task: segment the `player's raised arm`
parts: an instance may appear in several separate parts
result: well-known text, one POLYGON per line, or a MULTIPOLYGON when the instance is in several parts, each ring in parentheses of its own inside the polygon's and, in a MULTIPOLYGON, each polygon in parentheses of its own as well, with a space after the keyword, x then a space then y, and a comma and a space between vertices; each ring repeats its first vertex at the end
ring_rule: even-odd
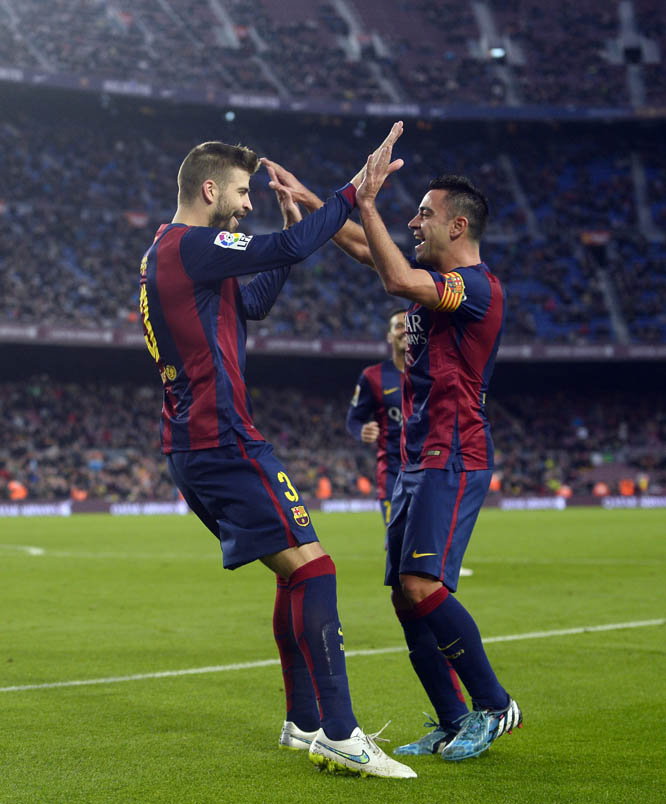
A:
MULTIPOLYGON (((267 169, 271 180, 269 186, 273 189, 289 190, 295 203, 300 203, 310 212, 317 210, 323 205, 323 201, 283 166, 272 160, 264 157, 260 160, 267 169)), ((332 238, 336 245, 357 261, 375 268, 366 236, 363 227, 348 219, 344 225, 332 238)), ((403 130, 402 120, 394 123, 386 138, 374 153, 378 153, 379 149, 384 146, 392 147, 401 135, 403 130)), ((364 169, 362 169, 352 181, 358 184, 362 181, 364 169)), ((398 160, 401 167, 402 161, 398 160)))
MULTIPOLYGON (((288 265, 258 274, 252 281, 240 288, 241 296, 246 317, 251 320, 261 320, 267 316, 289 275, 292 266, 288 265)), ((285 230, 302 219, 301 211, 295 202, 289 189, 281 186, 274 188, 276 197, 283 219, 283 226, 285 230)))
POLYGON ((392 143, 386 143, 368 157, 365 170, 365 175, 357 193, 357 203, 374 265, 388 293, 406 298, 433 309, 441 303, 440 295, 429 271, 412 268, 392 239, 375 205, 375 199, 387 176, 402 166, 402 160, 391 162, 392 150, 392 143))
MULTIPOLYGON (((192 279, 204 283, 214 283, 225 278, 261 272, 302 261, 334 236, 341 229, 355 205, 356 191, 363 181, 365 170, 363 166, 355 176, 322 206, 306 218, 279 233, 253 236, 234 231, 239 222, 252 208, 249 199, 249 178, 252 171, 238 168, 230 181, 220 185, 213 178, 194 185, 195 204, 180 204, 173 223, 190 227, 183 235, 179 247, 185 269, 192 279), (216 231, 211 222, 229 221, 229 230, 216 231)), ((402 132, 402 123, 395 123, 380 149, 392 146, 402 132)), ((388 167, 389 172, 402 166, 402 160, 398 160, 388 167)))
MULTIPOLYGON (((323 206, 323 201, 280 164, 264 157, 260 160, 266 167, 270 177, 269 187, 273 189, 289 189, 298 199, 309 212, 313 212, 323 206)), ((332 238, 334 243, 342 250, 358 262, 374 267, 363 227, 353 221, 347 220, 343 226, 332 238)))

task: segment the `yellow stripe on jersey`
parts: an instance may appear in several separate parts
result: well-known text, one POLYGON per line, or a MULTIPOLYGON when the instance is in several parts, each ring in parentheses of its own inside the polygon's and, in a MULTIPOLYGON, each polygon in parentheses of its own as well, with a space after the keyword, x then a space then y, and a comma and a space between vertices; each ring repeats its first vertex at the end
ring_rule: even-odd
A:
POLYGON ((435 307, 435 311, 444 311, 451 312, 457 310, 460 306, 465 297, 465 288, 462 276, 456 272, 451 272, 443 275, 444 283, 442 295, 439 304, 435 307))

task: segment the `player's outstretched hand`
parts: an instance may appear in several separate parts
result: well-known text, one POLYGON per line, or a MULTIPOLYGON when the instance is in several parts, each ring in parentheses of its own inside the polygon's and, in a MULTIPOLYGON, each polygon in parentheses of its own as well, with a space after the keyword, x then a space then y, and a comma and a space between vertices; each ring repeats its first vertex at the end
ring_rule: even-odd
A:
POLYGON ((275 191, 276 197, 282 214, 283 220, 284 228, 288 228, 295 223, 302 220, 302 215, 297 203, 294 200, 292 192, 289 188, 279 182, 271 168, 268 168, 271 179, 268 186, 275 191))
POLYGON ((301 203, 305 204, 315 198, 314 194, 288 170, 278 163, 263 156, 260 161, 267 168, 270 178, 269 187, 277 191, 278 186, 290 191, 293 200, 296 204, 301 203))
POLYGON ((366 164, 356 175, 351 181, 358 190, 365 182, 368 165, 373 157, 376 161, 382 153, 386 158, 386 164, 374 162, 379 164, 385 172, 381 181, 377 187, 372 198, 376 195, 387 176, 402 167, 404 163, 402 158, 391 162, 392 149, 396 142, 403 132, 403 121, 397 121, 392 127, 387 136, 377 149, 371 154, 366 164))

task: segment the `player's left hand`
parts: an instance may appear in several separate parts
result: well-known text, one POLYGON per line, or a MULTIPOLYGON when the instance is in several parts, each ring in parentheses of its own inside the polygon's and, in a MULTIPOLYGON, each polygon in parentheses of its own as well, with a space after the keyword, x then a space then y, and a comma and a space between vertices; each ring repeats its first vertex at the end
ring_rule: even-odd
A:
POLYGON ((263 156, 260 160, 268 172, 270 178, 269 187, 272 189, 282 186, 289 190, 295 202, 304 204, 307 209, 321 206, 321 202, 316 195, 305 186, 294 174, 290 172, 280 164, 263 156))

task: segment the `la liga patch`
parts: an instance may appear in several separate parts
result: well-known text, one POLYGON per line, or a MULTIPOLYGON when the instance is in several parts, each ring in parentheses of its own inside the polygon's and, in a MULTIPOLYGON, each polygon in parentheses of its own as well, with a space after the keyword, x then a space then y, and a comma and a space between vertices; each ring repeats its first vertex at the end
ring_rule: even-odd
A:
POLYGON ((233 233, 225 231, 220 231, 215 238, 214 243, 218 247, 231 249, 245 251, 253 236, 249 236, 241 233, 233 233))

